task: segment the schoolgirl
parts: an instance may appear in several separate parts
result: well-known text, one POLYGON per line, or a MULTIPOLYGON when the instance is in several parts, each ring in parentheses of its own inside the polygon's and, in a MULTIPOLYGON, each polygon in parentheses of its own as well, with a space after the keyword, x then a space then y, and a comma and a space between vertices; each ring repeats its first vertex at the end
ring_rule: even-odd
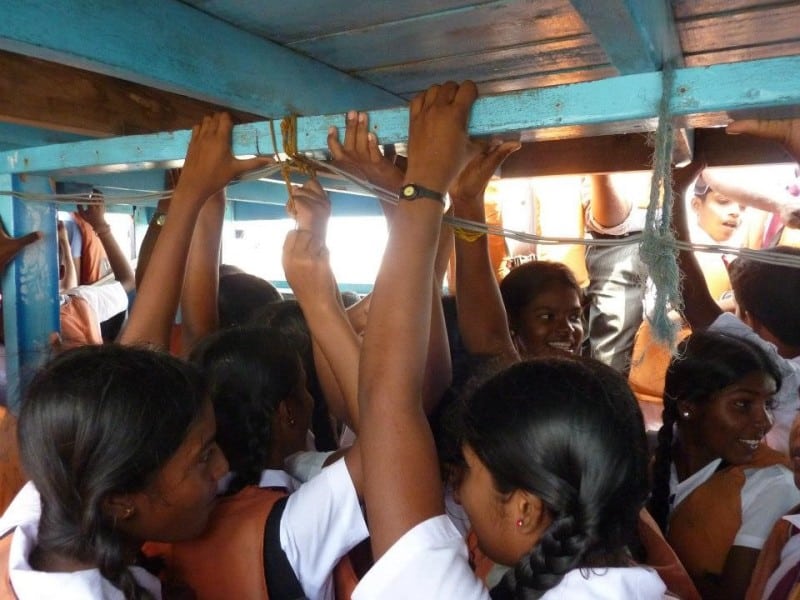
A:
MULTIPOLYGON (((555 358, 514 365, 485 383, 467 403, 462 447, 466 466, 457 494, 475 529, 481 549, 495 561, 515 569, 491 595, 498 597, 580 597, 661 598, 666 588, 654 571, 632 565, 624 547, 634 532, 637 516, 645 498, 646 451, 641 415, 623 379, 608 368, 570 358, 555 358)), ((442 488, 432 436, 420 404, 430 314, 427 301, 443 208, 438 199, 469 158, 466 124, 477 91, 473 83, 433 86, 413 100, 410 107, 409 164, 404 183, 407 189, 425 190, 412 201, 401 201, 396 210, 387 250, 375 288, 359 368, 359 388, 364 489, 372 546, 377 562, 356 588, 353 598, 490 598, 490 592, 471 570, 463 538, 444 514, 442 488)))
POLYGON ((212 403, 204 397, 200 377, 194 368, 163 353, 112 345, 83 347, 65 352, 36 375, 27 392, 18 423, 21 462, 30 480, 0 520, 0 595, 4 598, 120 599, 161 598, 161 587, 157 578, 136 565, 139 549, 145 540, 173 542, 198 536, 204 529, 216 501, 217 484, 229 467, 215 440, 216 429, 212 403))
POLYGON ((786 456, 768 447, 764 439, 772 424, 771 409, 781 382, 781 374, 765 350, 746 339, 711 331, 699 331, 692 334, 679 345, 677 355, 671 360, 665 379, 663 425, 659 432, 653 471, 654 486, 649 508, 704 597, 743 598, 759 552, 776 520, 800 500, 786 456))

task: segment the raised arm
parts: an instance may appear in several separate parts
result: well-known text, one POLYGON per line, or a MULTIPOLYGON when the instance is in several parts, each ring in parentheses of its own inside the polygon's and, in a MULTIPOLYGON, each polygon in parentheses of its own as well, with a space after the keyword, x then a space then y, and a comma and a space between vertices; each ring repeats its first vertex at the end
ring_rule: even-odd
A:
MULTIPOLYGON (((443 498, 437 458, 431 432, 421 406, 421 398, 430 328, 430 314, 434 264, 443 208, 438 200, 422 197, 412 201, 401 201, 396 209, 387 247, 374 289, 366 333, 362 348, 359 375, 359 401, 361 412, 360 438, 365 479, 364 491, 373 552, 376 560, 400 537, 420 522, 443 513, 443 498)), ((470 110, 477 93, 474 83, 457 84, 449 82, 441 86, 433 86, 413 100, 410 107, 409 164, 404 183, 414 184, 443 194, 467 160, 469 144, 465 129, 470 110)))
MULTIPOLYGON (((140 247, 137 259, 137 264, 135 273, 137 290, 141 284, 152 254, 153 249, 159 236, 167 214, 169 209, 170 197, 165 197, 160 199, 153 214, 152 215, 140 247)), ((180 175, 180 169, 170 169, 165 172, 164 178, 165 182, 165 190, 173 191, 180 175)))
POLYGON ((6 232, 4 225, 0 222, 0 275, 3 273, 6 267, 23 248, 37 241, 44 236, 41 232, 35 231, 16 238, 11 238, 6 232))
MULTIPOLYGON (((681 290, 684 307, 683 314, 692 330, 703 330, 712 324, 723 311, 714 300, 693 250, 679 250, 678 262, 683 281, 681 290)), ((679 241, 690 242, 690 237, 684 197, 689 185, 694 181, 702 168, 701 164, 693 162, 685 167, 676 170, 674 174, 674 196, 672 216, 676 237, 679 241)))
POLYGON ((283 250, 283 266, 288 281, 308 323, 312 338, 315 361, 329 410, 335 417, 346 422, 357 432, 358 425, 357 389, 360 342, 346 315, 330 265, 328 250, 325 244, 325 233, 330 212, 330 203, 320 184, 313 180, 293 191, 298 228, 288 233, 283 250))
MULTIPOLYGON (((470 354, 501 357, 503 361, 516 362, 519 357, 511 339, 505 310, 490 258, 487 236, 483 235, 475 239, 468 237, 456 235, 455 243, 456 259, 456 295, 459 329, 465 347, 470 354)), ((520 147, 519 142, 505 142, 487 148, 467 165, 449 189, 456 217, 485 224, 484 199, 485 189, 493 174, 506 158, 520 147)))
POLYGON ((168 347, 170 333, 182 288, 191 238, 200 209, 206 200, 221 189, 235 176, 269 163, 271 159, 263 157, 238 160, 231 154, 231 118, 225 112, 203 119, 202 124, 194 127, 181 177, 174 191, 167 218, 153 249, 147 270, 142 281, 127 326, 119 337, 122 344, 151 344, 164 348, 168 347))
POLYGON ((74 288, 78 285, 78 277, 74 262, 72 259, 67 230, 63 222, 59 221, 57 226, 58 246, 58 250, 60 257, 60 267, 63 267, 63 273, 59 273, 61 290, 68 290, 74 288))
POLYGON ((630 214, 632 207, 631 202, 620 196, 614 187, 611 178, 608 174, 592 174, 590 178, 591 194, 590 209, 593 220, 602 227, 609 228, 617 226, 624 222, 630 214))
POLYGON ((100 198, 101 202, 88 205, 78 205, 78 214, 91 226, 101 242, 116 280, 120 283, 128 294, 135 289, 135 276, 129 260, 116 241, 105 218, 106 209, 102 196, 94 193, 93 198, 100 198))
POLYGON ((796 228, 800 227, 800 201, 785 190, 777 189, 766 189, 762 186, 749 186, 732 181, 716 170, 707 168, 702 171, 702 177, 711 189, 741 205, 754 208, 779 215, 784 224, 790 227, 796 228))
POLYGON ((197 341, 219 328, 218 295, 221 240, 226 202, 225 190, 221 189, 214 194, 202 205, 192 237, 180 301, 181 311, 181 355, 188 356, 197 341))

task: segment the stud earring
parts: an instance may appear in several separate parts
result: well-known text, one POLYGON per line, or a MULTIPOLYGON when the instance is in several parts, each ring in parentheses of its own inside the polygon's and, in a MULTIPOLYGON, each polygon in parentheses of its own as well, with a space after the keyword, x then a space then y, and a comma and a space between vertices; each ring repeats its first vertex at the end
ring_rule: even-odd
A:
POLYGON ((690 414, 689 411, 684 411, 682 414, 683 418, 688 419, 690 418, 690 414))
POLYGON ((523 518, 522 520, 521 518, 516 521, 516 526, 517 528, 521 528, 524 522, 523 523, 523 518))
POLYGON ((131 506, 127 506, 124 512, 123 518, 128 518, 133 514, 134 510, 135 509, 131 506))
POLYGON ((290 417, 289 421, 288 422, 289 426, 293 427, 296 423, 296 420, 293 418, 295 417, 290 417))

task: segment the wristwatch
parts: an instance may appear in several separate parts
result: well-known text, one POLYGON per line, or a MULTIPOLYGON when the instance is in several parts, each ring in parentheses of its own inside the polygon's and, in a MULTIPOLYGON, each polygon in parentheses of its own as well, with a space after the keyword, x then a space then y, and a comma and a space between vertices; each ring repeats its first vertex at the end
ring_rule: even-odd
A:
POLYGON ((414 200, 418 198, 428 198, 436 200, 444 204, 444 194, 410 182, 402 187, 398 196, 402 200, 414 200))

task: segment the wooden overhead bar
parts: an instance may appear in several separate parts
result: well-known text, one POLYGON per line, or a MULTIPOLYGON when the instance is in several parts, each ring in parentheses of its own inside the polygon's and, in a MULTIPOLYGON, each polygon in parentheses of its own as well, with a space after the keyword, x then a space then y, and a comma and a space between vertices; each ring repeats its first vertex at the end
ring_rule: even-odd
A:
MULTIPOLYGON (((623 171, 649 171, 652 165, 653 149, 648 142, 648 134, 637 133, 523 143, 522 148, 507 158, 501 169, 501 177, 523 177, 546 176, 623 171)), ((795 162, 778 142, 746 136, 729 136, 722 128, 694 130, 694 154, 711 166, 732 166, 795 162)))
MULTIPOLYGON (((159 132, 190 128, 205 116, 223 108, 217 105, 96 73, 0 50, 0 72, 4 73, 0 81, 0 122, 20 124, 96 137, 106 137, 159 132)), ((229 111, 237 122, 245 123, 262 120, 260 116, 240 111, 229 111)))

